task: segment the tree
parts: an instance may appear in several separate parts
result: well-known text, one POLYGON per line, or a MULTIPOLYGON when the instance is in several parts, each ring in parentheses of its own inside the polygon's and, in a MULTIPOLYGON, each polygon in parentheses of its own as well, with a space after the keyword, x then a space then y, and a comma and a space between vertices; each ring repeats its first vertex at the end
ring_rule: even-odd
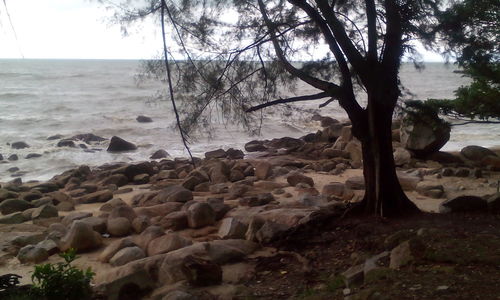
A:
POLYGON ((491 122, 500 121, 500 2, 495 0, 465 0, 454 4, 446 10, 437 15, 440 24, 433 30, 445 41, 445 53, 455 55, 459 66, 463 68, 464 74, 472 79, 472 83, 468 86, 463 86, 456 90, 456 98, 451 100, 433 99, 425 102, 441 113, 458 118, 462 118, 484 122, 491 122))
MULTIPOLYGON (((398 74, 402 57, 406 53, 413 53, 412 40, 421 37, 429 38, 436 23, 435 15, 440 6, 440 0, 272 0, 149 0, 141 7, 122 6, 123 10, 119 17, 122 22, 131 22, 164 11, 163 18, 171 29, 170 35, 177 41, 178 49, 170 45, 171 54, 183 52, 185 61, 176 63, 178 89, 182 91, 181 111, 185 117, 183 127, 186 132, 195 124, 203 123, 213 115, 236 116, 231 119, 249 127, 255 116, 244 113, 279 104, 324 99, 324 105, 336 100, 347 113, 352 123, 352 133, 362 144, 365 196, 359 207, 363 212, 383 216, 393 216, 419 211, 402 190, 395 171, 391 133, 393 112, 401 92, 398 74), (316 93, 283 99, 279 86, 293 87, 294 80, 300 80, 317 89, 316 93), (303 62, 318 55, 317 47, 326 45, 327 50, 318 60, 303 62), (366 95, 368 101, 364 105, 354 92, 360 88, 366 95)), ((148 67, 162 77, 165 70, 159 61, 149 61, 148 67)))

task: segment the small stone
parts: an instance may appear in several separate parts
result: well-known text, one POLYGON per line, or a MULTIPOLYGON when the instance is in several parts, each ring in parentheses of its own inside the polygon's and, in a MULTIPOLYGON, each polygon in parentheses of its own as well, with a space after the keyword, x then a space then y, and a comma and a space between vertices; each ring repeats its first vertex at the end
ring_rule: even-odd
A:
POLYGON ((136 119, 137 122, 142 123, 146 123, 153 122, 152 118, 148 117, 149 116, 139 115, 136 119))

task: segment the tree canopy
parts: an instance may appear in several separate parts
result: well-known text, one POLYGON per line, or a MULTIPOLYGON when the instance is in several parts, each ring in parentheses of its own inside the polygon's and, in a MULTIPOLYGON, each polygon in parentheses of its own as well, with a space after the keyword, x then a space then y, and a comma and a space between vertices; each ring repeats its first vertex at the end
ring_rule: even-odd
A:
MULTIPOLYGON (((417 39, 433 40, 440 10, 444 1, 435 0, 233 0, 146 0, 139 6, 123 3, 119 19, 124 22, 132 22, 150 15, 160 14, 163 20, 167 21, 171 37, 177 41, 176 45, 170 45, 171 54, 182 52, 184 60, 175 64, 176 88, 180 96, 181 113, 184 117, 183 130, 188 131, 196 124, 208 124, 209 119, 215 116, 227 117, 230 122, 238 122, 250 128, 257 115, 246 113, 279 104, 322 99, 324 106, 336 100, 347 113, 352 123, 352 133, 359 140, 362 151, 365 182, 365 197, 359 207, 367 213, 388 216, 417 211, 401 189, 395 170, 391 134, 391 126, 394 109, 401 94, 399 70, 403 55, 414 53, 413 41, 417 39), (286 97, 285 90, 294 90, 298 79, 317 91, 309 94, 296 90, 298 96, 286 97), (367 102, 361 101, 357 89, 366 95, 367 102)), ((147 66, 154 76, 164 77, 165 68, 160 61, 149 61, 147 66)))
POLYGON ((495 0, 464 0, 455 3, 446 10, 436 15, 440 23, 434 30, 444 41, 445 53, 455 55, 459 66, 463 68, 464 75, 472 78, 472 83, 468 86, 463 86, 456 90, 456 99, 432 99, 426 102, 441 113, 458 118, 463 118, 483 121, 500 120, 500 2, 495 0))

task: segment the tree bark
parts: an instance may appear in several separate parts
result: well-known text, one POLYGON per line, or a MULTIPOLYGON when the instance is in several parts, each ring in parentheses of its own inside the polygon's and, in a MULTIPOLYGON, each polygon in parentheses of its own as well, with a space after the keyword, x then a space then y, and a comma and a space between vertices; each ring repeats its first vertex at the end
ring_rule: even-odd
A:
POLYGON ((366 112, 366 116, 361 120, 353 120, 353 134, 361 141, 363 157, 363 170, 365 182, 365 195, 358 208, 363 212, 367 214, 385 217, 392 217, 416 213, 420 211, 415 204, 406 196, 401 186, 397 177, 393 155, 392 138, 392 118, 393 108, 387 105, 387 99, 377 99, 374 97, 383 97, 376 95, 369 95, 369 102, 366 112))

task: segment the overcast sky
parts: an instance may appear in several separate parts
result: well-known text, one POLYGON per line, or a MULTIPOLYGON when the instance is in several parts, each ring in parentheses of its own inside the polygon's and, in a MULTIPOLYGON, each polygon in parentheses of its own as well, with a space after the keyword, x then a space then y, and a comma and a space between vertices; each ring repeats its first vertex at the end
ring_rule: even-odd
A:
MULTIPOLYGON (((132 33, 125 37, 122 34, 119 26, 110 24, 109 20, 113 13, 95 1, 87 0, 5 0, 17 37, 17 42, 2 0, 0 4, 0 58, 63 58, 106 59, 145 59, 154 57, 161 48, 161 36, 154 26, 152 22, 146 23, 135 30, 140 32, 132 33)), ((442 61, 440 54, 424 53, 424 61, 442 61)))

